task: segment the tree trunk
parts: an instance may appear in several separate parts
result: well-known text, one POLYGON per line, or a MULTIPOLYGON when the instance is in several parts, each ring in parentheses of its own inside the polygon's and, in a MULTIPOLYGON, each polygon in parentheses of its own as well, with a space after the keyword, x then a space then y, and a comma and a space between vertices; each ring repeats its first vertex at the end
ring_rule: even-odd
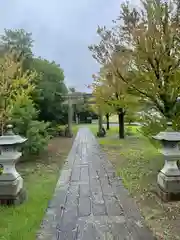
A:
POLYGON ((124 129, 124 113, 122 108, 120 108, 118 112, 118 117, 119 131, 119 137, 120 139, 124 139, 125 135, 124 137, 125 134, 123 133, 125 132, 124 129))
POLYGON ((74 110, 73 117, 73 122, 77 123, 76 122, 76 112, 74 110))
POLYGON ((76 114, 77 116, 76 109, 76 105, 74 104, 72 105, 73 113, 73 120, 76 124, 76 114))
POLYGON ((78 124, 82 123, 81 122, 81 116, 79 112, 78 114, 78 124))
POLYGON ((102 129, 103 127, 103 121, 102 114, 100 108, 99 108, 98 112, 99 110, 98 116, 99 114, 98 119, 98 127, 99 131, 98 129, 99 133, 102 129))
POLYGON ((109 130, 110 129, 109 124, 109 114, 107 112, 106 117, 106 125, 107 125, 106 129, 109 130))

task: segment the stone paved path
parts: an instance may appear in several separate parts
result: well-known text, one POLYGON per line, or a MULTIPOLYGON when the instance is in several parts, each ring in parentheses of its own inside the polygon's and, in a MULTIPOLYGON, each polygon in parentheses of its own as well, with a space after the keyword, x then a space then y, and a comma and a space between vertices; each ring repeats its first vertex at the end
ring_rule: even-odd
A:
POLYGON ((115 177, 115 173, 112 165, 106 158, 92 133, 87 128, 81 128, 78 133, 68 157, 67 161, 61 173, 61 175, 56 187, 54 197, 49 205, 39 233, 37 235, 37 240, 97 240, 153 240, 155 239, 150 231, 145 227, 137 207, 131 197, 129 197, 127 191, 122 184, 121 179, 115 177))

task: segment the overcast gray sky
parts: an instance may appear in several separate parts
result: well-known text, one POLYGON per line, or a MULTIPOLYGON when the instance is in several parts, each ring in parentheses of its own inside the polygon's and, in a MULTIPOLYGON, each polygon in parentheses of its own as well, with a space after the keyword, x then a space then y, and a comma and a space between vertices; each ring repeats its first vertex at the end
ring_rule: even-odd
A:
POLYGON ((27 31, 32 32, 34 41, 34 53, 38 56, 40 56, 49 60, 54 60, 61 65, 64 70, 68 85, 73 86, 80 90, 86 90, 85 85, 92 82, 91 75, 98 71, 99 67, 92 57, 87 46, 98 41, 96 34, 97 25, 103 25, 110 26, 112 23, 112 19, 114 19, 118 16, 120 7, 122 0, 43 0, 0 0, 0 33, 2 33, 4 28, 23 28, 27 31))

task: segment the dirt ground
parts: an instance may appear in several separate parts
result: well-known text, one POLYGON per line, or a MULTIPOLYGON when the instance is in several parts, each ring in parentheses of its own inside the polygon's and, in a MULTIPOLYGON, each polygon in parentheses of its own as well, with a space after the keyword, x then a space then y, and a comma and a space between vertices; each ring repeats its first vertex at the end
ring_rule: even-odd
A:
POLYGON ((46 150, 38 156, 32 157, 28 159, 20 161, 17 165, 17 170, 21 173, 23 177, 27 177, 39 168, 43 166, 45 167, 46 166, 53 169, 55 166, 55 168, 59 167, 59 168, 63 165, 72 146, 74 139, 75 138, 68 138, 58 137, 50 140, 46 150))

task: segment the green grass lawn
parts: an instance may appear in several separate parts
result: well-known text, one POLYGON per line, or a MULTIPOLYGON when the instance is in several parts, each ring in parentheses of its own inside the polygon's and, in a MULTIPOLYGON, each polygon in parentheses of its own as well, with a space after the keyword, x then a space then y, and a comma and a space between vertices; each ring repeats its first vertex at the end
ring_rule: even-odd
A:
POLYGON ((72 131, 73 129, 73 134, 76 135, 79 129, 79 128, 83 127, 87 127, 88 128, 92 131, 95 136, 98 130, 98 125, 96 124, 80 124, 76 125, 78 124, 73 124, 72 131))
POLYGON ((105 138, 99 138, 98 140, 101 145, 108 156, 110 161, 112 162, 116 170, 117 175, 121 177, 125 186, 129 191, 139 206, 146 221, 148 225, 153 231, 156 235, 157 239, 170 240, 176 240, 180 239, 180 233, 179 226, 180 222, 179 218, 180 210, 180 202, 166 203, 162 203, 155 193, 156 189, 157 177, 158 172, 162 167, 164 163, 163 157, 159 154, 157 149, 150 143, 148 139, 141 135, 138 130, 139 127, 129 127, 128 132, 131 134, 123 140, 117 139, 117 127, 112 127, 110 131, 105 138))
POLYGON ((46 167, 42 166, 41 165, 41 169, 36 169, 32 175, 25 179, 26 181, 25 185, 28 192, 29 198, 28 196, 28 201, 20 206, 16 207, 0 208, 0 240, 21 240, 25 239, 30 240, 35 239, 35 235, 44 214, 44 210, 46 209, 48 201, 51 197, 53 193, 54 187, 57 180, 57 171, 54 172, 52 167, 47 171, 46 167))
POLYGON ((109 121, 114 123, 118 123, 118 116, 116 115, 112 115, 109 117, 109 121))
POLYGON ((51 140, 48 148, 48 152, 41 155, 38 159, 34 159, 34 161, 19 163, 17 167, 18 170, 22 175, 24 179, 25 185, 28 195, 28 200, 20 206, 12 207, 4 207, 0 206, 0 240, 34 240, 37 238, 35 236, 38 229, 45 213, 45 211, 48 205, 48 202, 52 197, 55 187, 57 181, 59 176, 59 170, 63 164, 70 149, 72 145, 72 139, 58 138, 51 140))
POLYGON ((105 138, 99 139, 99 142, 104 148, 112 146, 112 154, 113 150, 114 146, 118 146, 120 148, 116 152, 119 156, 119 160, 114 162, 117 171, 117 175, 121 175, 123 179, 125 185, 131 192, 135 194, 139 194, 138 190, 140 187, 144 189, 145 177, 147 182, 149 182, 149 176, 152 177, 151 174, 152 172, 156 174, 160 170, 163 163, 162 158, 158 153, 157 149, 144 137, 138 132, 138 127, 132 126, 134 127, 128 127, 127 133, 131 131, 130 136, 128 136, 124 139, 118 139, 117 137, 111 138, 114 130, 105 138))

